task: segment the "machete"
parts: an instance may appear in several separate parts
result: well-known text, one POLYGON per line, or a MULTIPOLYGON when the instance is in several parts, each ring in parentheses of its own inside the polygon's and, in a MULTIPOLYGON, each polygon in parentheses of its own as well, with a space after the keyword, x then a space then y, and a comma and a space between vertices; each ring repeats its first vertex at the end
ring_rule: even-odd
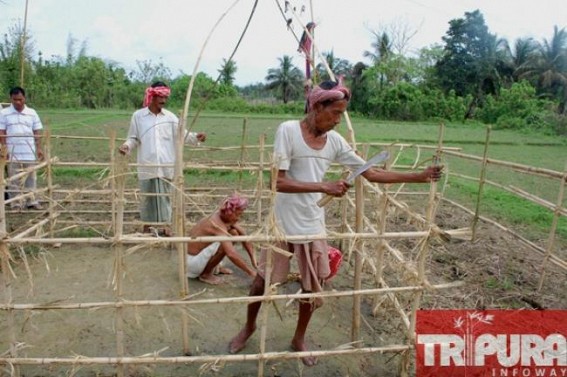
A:
MULTIPOLYGON (((376 154, 366 161, 367 162, 360 167, 349 175, 346 179, 346 181, 349 185, 352 184, 355 178, 359 176, 376 164, 384 161, 389 158, 389 151, 383 151, 376 154)), ((335 196, 329 195, 328 194, 317 202, 318 207, 322 207, 329 203, 335 196)))

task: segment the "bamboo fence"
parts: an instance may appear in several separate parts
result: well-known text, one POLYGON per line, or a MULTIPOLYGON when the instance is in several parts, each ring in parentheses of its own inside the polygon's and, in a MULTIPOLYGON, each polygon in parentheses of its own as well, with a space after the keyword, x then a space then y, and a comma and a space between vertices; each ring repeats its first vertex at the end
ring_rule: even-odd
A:
MULTIPOLYGON (((551 263, 565 270, 567 262, 554 252, 557 219, 567 214, 562 203, 567 172, 558 172, 488 158, 489 134, 486 139, 484 157, 463 154, 456 148, 443 146, 443 126, 440 127, 437 145, 391 144, 374 143, 373 145, 396 150, 415 148, 419 154, 411 168, 417 167, 422 152, 434 151, 434 163, 440 163, 448 156, 482 163, 480 178, 465 177, 480 182, 475 211, 445 198, 437 183, 432 183, 427 194, 426 214, 422 216, 398 198, 402 195, 422 195, 404 191, 404 184, 392 193, 387 185, 369 185, 360 179, 356 181, 354 199, 348 196, 340 201, 340 226, 331 227, 328 237, 305 236, 287 237, 287 241, 306 241, 324 238, 340 243, 354 261, 353 290, 310 294, 275 294, 268 277, 262 297, 221 297, 210 299, 198 299, 191 295, 185 273, 185 246, 189 242, 248 241, 264 245, 283 239, 270 219, 275 186, 265 187, 264 173, 273 173, 274 165, 268 156, 270 147, 262 136, 256 145, 249 145, 245 119, 239 147, 199 147, 202 152, 240 151, 237 161, 201 162, 196 159, 185 163, 183 157, 183 137, 179 137, 176 144, 172 202, 174 211, 173 224, 177 236, 165 239, 138 235, 135 230, 142 224, 134 218, 136 211, 126 209, 139 201, 140 193, 129 181, 137 165, 115 155, 117 135, 111 134, 108 138, 55 135, 46 134, 46 160, 20 175, 44 171, 46 187, 5 201, 3 196, 6 183, 19 177, 4 177, 5 159, 0 160, 0 201, 0 231, 1 283, 5 301, 0 306, 7 332, 0 335, 9 346, 7 350, 0 350, 0 364, 12 376, 21 376, 21 366, 36 365, 62 365, 74 368, 89 365, 107 365, 115 367, 117 376, 128 376, 128 366, 139 365, 179 364, 258 361, 257 375, 262 377, 268 360, 298 359, 307 356, 330 357, 347 357, 352 355, 389 353, 400 354, 399 375, 409 377, 415 332, 416 315, 424 292, 454 288, 463 283, 431 284, 425 273, 432 239, 457 239, 475 241, 478 222, 484 221, 515 236, 542 256, 539 290, 543 283, 547 266, 551 263), (354 347, 304 352, 268 352, 266 346, 269 324, 268 305, 263 305, 260 315, 260 344, 258 353, 234 355, 226 354, 198 356, 190 355, 189 331, 190 317, 182 312, 180 333, 184 356, 164 357, 158 349, 151 355, 129 355, 125 349, 124 309, 130 307, 186 307, 211 304, 221 306, 231 303, 270 302, 329 297, 351 297, 353 304, 352 311, 351 340, 354 347), (16 303, 13 296, 14 266, 18 261, 13 257, 14 250, 27 245, 54 246, 63 244, 78 245, 84 244, 110 247, 114 253, 112 280, 115 300, 92 302, 16 303), (22 348, 15 322, 15 312, 88 310, 105 308, 114 312, 115 354, 102 357, 26 357, 21 355, 22 348), (549 177, 560 181, 559 195, 555 204, 514 187, 500 187, 552 211, 554 221, 544 248, 480 214, 483 186, 499 184, 486 179, 486 169, 491 165, 506 167, 523 173, 549 177), (191 221, 185 213, 203 215, 211 212, 211 205, 231 189, 224 187, 185 188, 184 173, 186 169, 238 172, 239 180, 234 186, 255 199, 252 224, 260 230, 248 236, 234 237, 185 237, 185 228, 191 221), (178 255, 179 297, 166 300, 130 300, 124 296, 123 286, 126 263, 125 254, 139 251, 147 247, 158 247, 173 243, 178 255), (375 299, 374 313, 387 302, 393 307, 404 330, 401 344, 361 347, 361 300, 365 295, 375 299), (59 161, 51 152, 51 141, 56 140, 108 140, 110 158, 102 162, 59 161), (58 167, 101 168, 105 173, 91 186, 72 189, 59 187, 52 171, 58 167), (48 203, 48 208, 15 229, 8 230, 8 222, 22 214, 5 210, 5 204, 33 195, 48 203), (435 223, 436 208, 442 200, 464 210, 473 216, 471 227, 464 229, 443 229, 435 223), (417 225, 415 231, 387 232, 386 221, 390 207, 403 213, 417 225), (384 267, 387 256, 399 266, 402 285, 394 286, 386 280, 384 267), (415 259, 393 246, 389 240, 416 240, 415 259), (361 289, 365 265, 371 270, 376 287, 371 289, 361 289), (245 172, 257 174, 256 186, 245 190, 243 180, 245 172), (85 229, 93 233, 80 237, 57 236, 76 229, 85 229), (258 150, 258 161, 248 161, 249 150, 258 150), (403 292, 410 295, 409 303, 402 304, 400 296, 403 292), (368 213, 377 215, 378 221, 372 221, 368 213), (354 213, 354 229, 350 226, 352 217, 354 213)), ((179 136, 185 131, 193 83, 209 34, 195 66, 178 129, 179 136)), ((348 137, 354 149, 358 148, 349 116, 345 113, 348 137)), ((318 55, 333 80, 334 76, 313 42, 313 55, 318 55)), ((293 9, 294 18, 309 36, 314 39, 293 9)), ((236 0, 214 25, 213 31, 227 13, 237 4, 236 0)), ((25 253, 19 253, 29 272, 25 253)), ((268 271, 272 254, 268 253, 268 271)))
MULTIPOLYGON (((188 242, 243 241, 265 244, 281 240, 281 236, 266 228, 247 236, 231 237, 185 237, 180 235, 166 239, 139 235, 134 229, 141 224, 135 219, 136 211, 125 209, 139 200, 137 189, 126 183, 136 165, 116 156, 115 134, 108 137, 109 153, 108 163, 97 165, 111 173, 99 178, 98 184, 72 190, 58 186, 52 172, 59 166, 70 166, 69 162, 61 161, 50 153, 47 140, 46 161, 34 168, 43 171, 46 186, 24 196, 33 194, 49 204, 46 210, 27 222, 25 226, 8 233, 7 224, 20 214, 5 209, 5 204, 16 199, 8 199, 0 208, 0 252, 2 256, 2 278, 4 301, 0 307, 5 319, 7 333, 1 335, 9 341, 10 347, 0 358, 0 364, 9 369, 12 375, 18 376, 23 365, 65 365, 80 366, 104 364, 114 366, 118 375, 128 375, 128 366, 140 364, 201 364, 213 361, 232 362, 256 360, 258 364, 258 375, 263 375, 268 360, 320 356, 326 357, 388 352, 401 353, 399 375, 409 376, 415 329, 415 315, 424 291, 448 289, 459 286, 460 282, 445 284, 431 284, 425 273, 430 240, 437 237, 472 240, 472 228, 481 220, 516 237, 542 256, 540 288, 548 263, 567 270, 567 262, 554 253, 555 227, 551 227, 549 238, 544 246, 540 246, 479 213, 479 206, 473 211, 444 197, 434 183, 428 195, 426 215, 420 215, 399 198, 403 195, 427 195, 423 193, 399 190, 391 191, 388 185, 361 184, 353 197, 348 196, 341 200, 341 224, 331 227, 328 236, 289 236, 290 241, 303 241, 326 238, 344 245, 342 249, 354 254, 355 266, 352 290, 314 294, 274 294, 268 280, 264 297, 220 297, 212 299, 193 298, 188 289, 181 257, 179 264, 179 299, 161 300, 130 300, 124 296, 121 288, 125 265, 124 253, 134 252, 145 247, 158 247, 168 244, 178 245, 181 251, 188 242), (267 352, 265 344, 269 330, 268 309, 263 307, 260 319, 260 345, 258 354, 239 355, 188 356, 190 317, 181 315, 183 356, 177 357, 128 355, 124 347, 123 310, 128 307, 191 307, 195 305, 285 301, 311 297, 353 297, 351 340, 355 346, 347 350, 330 350, 307 352, 267 352), (60 303, 15 303, 12 296, 13 266, 17 262, 12 255, 14 248, 27 245, 58 245, 62 244, 107 246, 114 250, 113 279, 115 297, 114 301, 60 303), (34 358, 22 357, 14 317, 18 311, 58 311, 108 309, 115 311, 116 354, 105 357, 40 357, 34 358), (388 301, 405 329, 404 344, 379 347, 360 346, 360 298, 367 296, 374 299, 373 314, 385 309, 388 301), (468 229, 442 229, 434 223, 436 204, 442 200, 470 213, 474 221, 468 229), (417 225, 414 231, 388 232, 385 224, 389 208, 394 208, 417 225), (400 286, 394 286, 385 279, 383 268, 387 256, 398 264, 407 280, 400 286), (417 260, 409 260, 407 254, 393 246, 390 241, 404 239, 418 240, 417 260), (100 236, 70 237, 57 236, 73 228, 98 229, 100 236), (376 288, 363 290, 358 282, 364 273, 362 266, 369 266, 376 288), (402 292, 413 296, 409 310, 399 299, 402 292), (378 222, 372 221, 367 213, 377 213, 378 222), (355 225, 352 229, 349 213, 354 213, 355 225)), ((237 172, 239 177, 251 172, 258 174, 255 188, 244 188, 239 178, 239 189, 257 201, 244 216, 255 219, 247 227, 270 223, 264 209, 270 210, 275 188, 264 185, 263 174, 274 166, 266 163, 269 150, 262 137, 258 144, 260 161, 246 161, 248 146, 241 141, 240 158, 231 165, 223 161, 210 166, 197 161, 185 163, 181 169, 216 169, 237 172)), ((490 159, 466 155, 442 145, 442 130, 434 152, 439 160, 445 154, 481 163, 483 167, 496 164, 529 174, 545 175, 560 180, 560 194, 555 205, 520 190, 508 190, 553 211, 555 218, 566 215, 562 206, 564 187, 567 174, 490 159)), ((227 194, 227 187, 185 187, 181 186, 173 207, 184 209, 180 213, 206 214, 212 210, 211 205, 227 194)), ((492 183, 481 176, 478 181, 488 186, 492 183)), ((246 122, 244 122, 242 140, 246 139, 246 122)), ((5 184, 8 180, 1 172, 0 178, 5 184)), ((183 218, 180 224, 190 224, 190 220, 183 218)), ((73 166, 90 166, 76 161, 73 166)), ((460 175, 449 172, 446 178, 460 175)), ((225 148, 216 148, 221 154, 225 148)))

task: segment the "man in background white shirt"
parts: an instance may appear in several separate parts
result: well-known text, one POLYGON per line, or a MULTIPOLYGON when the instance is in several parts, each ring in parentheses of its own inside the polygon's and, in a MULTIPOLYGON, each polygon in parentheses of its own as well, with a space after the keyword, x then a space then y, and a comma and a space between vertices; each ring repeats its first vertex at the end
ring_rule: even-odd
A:
MULTIPOLYGON (((152 225, 156 223, 171 223, 171 206, 170 197, 175 161, 175 142, 179 120, 176 115, 164 108, 170 93, 170 89, 165 83, 158 81, 153 84, 146 90, 143 108, 136 111, 132 116, 127 139, 119 148, 119 152, 124 155, 130 154, 132 150, 137 148, 138 178, 142 195, 140 211, 141 219, 144 223, 143 233, 151 232, 152 225)), ((195 145, 206 140, 206 133, 186 132, 185 143, 195 145)), ((171 229, 166 226, 158 231, 158 235, 171 236, 171 229)))
MULTIPOLYGON (((8 178, 18 174, 36 164, 43 156, 40 143, 43 126, 39 117, 35 110, 27 106, 25 90, 20 87, 13 87, 9 93, 11 101, 10 106, 0 111, 0 142, 7 154, 8 166, 8 178)), ((42 207, 33 194, 36 187, 36 172, 33 171, 21 178, 9 182, 8 188, 10 200, 24 193, 32 193, 24 198, 11 202, 11 209, 20 210, 24 207, 41 211, 42 207)))

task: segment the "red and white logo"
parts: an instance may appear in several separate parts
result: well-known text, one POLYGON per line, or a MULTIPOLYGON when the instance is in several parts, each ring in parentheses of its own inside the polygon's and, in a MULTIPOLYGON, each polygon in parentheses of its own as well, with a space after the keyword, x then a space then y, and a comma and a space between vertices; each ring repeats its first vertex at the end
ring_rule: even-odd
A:
POLYGON ((540 310, 536 311, 526 310, 493 310, 481 311, 459 310, 423 310, 417 312, 416 333, 416 377, 481 377, 567 377, 567 310, 540 310))

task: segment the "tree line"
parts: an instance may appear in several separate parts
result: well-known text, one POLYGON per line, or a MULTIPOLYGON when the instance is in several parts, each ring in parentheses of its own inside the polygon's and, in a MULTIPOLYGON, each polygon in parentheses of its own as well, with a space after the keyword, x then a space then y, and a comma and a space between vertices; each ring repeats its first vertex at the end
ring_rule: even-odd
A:
MULTIPOLYGON (((352 90, 351 112, 377 119, 412 121, 478 121, 499 128, 531 129, 547 133, 567 135, 567 30, 555 26, 549 39, 538 41, 531 38, 519 38, 512 44, 490 32, 481 11, 475 10, 451 21, 441 43, 423 48, 415 55, 407 52, 410 41, 415 32, 403 25, 395 25, 371 32, 374 39, 369 50, 362 53, 366 60, 353 64, 334 55, 333 51, 323 52, 325 61, 335 75, 341 75, 352 90)), ((0 88, 3 94, 11 87, 20 84, 20 66, 24 67, 25 84, 30 102, 36 107, 67 108, 109 108, 132 109, 141 106, 141 94, 149 83, 159 79, 170 83, 172 88, 171 106, 182 106, 190 76, 183 74, 175 76, 163 62, 138 61, 136 69, 128 71, 115 62, 87 55, 87 45, 69 36, 66 56, 43 57, 41 53, 35 54, 36 47, 32 36, 23 37, 23 27, 18 23, 9 28, 0 42, 0 88)), ((303 111, 305 75, 294 63, 291 55, 282 55, 277 66, 266 70, 265 82, 238 87, 234 83, 238 62, 223 60, 215 79, 201 72, 196 76, 192 105, 199 108, 238 112, 299 113, 303 111)), ((329 78, 322 61, 313 67, 313 79, 315 83, 329 78)))

